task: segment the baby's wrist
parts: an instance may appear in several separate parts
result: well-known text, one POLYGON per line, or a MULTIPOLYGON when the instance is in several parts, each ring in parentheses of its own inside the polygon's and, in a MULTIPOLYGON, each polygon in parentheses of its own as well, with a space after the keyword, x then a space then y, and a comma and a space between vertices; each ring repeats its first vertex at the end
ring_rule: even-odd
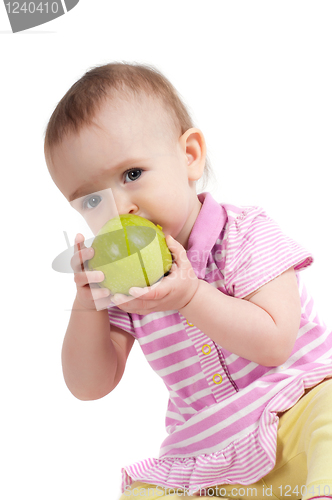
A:
POLYGON ((184 315, 183 313, 185 309, 188 309, 197 293, 200 287, 202 280, 198 279, 197 278, 196 284, 197 282, 196 290, 195 288, 193 293, 192 293, 190 298, 186 300, 185 304, 178 309, 179 312, 184 315))

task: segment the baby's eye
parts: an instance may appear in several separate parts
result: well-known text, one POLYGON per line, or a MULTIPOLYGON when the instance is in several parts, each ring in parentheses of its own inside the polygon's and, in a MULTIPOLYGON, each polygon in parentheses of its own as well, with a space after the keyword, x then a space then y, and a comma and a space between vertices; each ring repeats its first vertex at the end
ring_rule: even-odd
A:
POLYGON ((93 195, 86 198, 83 202, 83 208, 86 209, 92 209, 98 206, 102 199, 101 196, 97 195, 93 195))
POLYGON ((143 169, 132 169, 125 172, 125 180, 129 182, 132 182, 136 180, 141 176, 142 170, 143 169))

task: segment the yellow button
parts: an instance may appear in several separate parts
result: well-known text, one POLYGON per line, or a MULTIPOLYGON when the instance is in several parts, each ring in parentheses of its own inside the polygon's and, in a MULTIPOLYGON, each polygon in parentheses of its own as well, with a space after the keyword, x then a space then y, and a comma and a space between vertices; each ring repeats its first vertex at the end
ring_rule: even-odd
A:
POLYGON ((219 384, 223 383, 222 382, 222 376, 218 373, 216 373, 213 377, 213 382, 218 385, 219 384), (219 377, 219 381, 218 379, 219 377))
POLYGON ((186 320, 188 325, 191 326, 195 326, 193 324, 188 322, 188 320, 186 320))
POLYGON ((204 344, 206 345, 203 345, 202 350, 203 354, 208 355, 211 353, 211 348, 208 344, 204 344), (205 350, 206 346, 208 349, 208 351, 205 350))

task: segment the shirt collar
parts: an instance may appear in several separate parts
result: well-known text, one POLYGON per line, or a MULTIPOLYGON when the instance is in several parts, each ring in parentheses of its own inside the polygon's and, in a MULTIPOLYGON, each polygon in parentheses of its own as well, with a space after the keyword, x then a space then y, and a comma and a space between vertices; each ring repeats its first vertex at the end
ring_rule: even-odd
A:
POLYGON ((226 213, 221 205, 216 202, 209 192, 199 193, 198 198, 202 205, 201 209, 197 217, 189 237, 188 243, 187 256, 192 266, 197 277, 201 279, 205 278, 205 274, 208 258, 212 249, 226 222, 226 213))

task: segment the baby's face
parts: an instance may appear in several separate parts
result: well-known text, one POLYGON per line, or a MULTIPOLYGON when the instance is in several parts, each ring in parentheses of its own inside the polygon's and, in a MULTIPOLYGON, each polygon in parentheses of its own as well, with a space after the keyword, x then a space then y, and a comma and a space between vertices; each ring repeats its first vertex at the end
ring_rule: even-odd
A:
POLYGON ((198 210, 195 183, 188 178, 188 159, 185 146, 176 133, 174 124, 156 100, 145 98, 143 102, 119 100, 105 104, 94 120, 93 124, 82 129, 80 133, 67 136, 52 152, 52 160, 48 159, 48 165, 54 181, 73 207, 80 212, 87 222, 94 234, 111 218, 121 214, 134 214, 145 218, 162 227, 165 235, 169 234, 185 245, 198 210))

